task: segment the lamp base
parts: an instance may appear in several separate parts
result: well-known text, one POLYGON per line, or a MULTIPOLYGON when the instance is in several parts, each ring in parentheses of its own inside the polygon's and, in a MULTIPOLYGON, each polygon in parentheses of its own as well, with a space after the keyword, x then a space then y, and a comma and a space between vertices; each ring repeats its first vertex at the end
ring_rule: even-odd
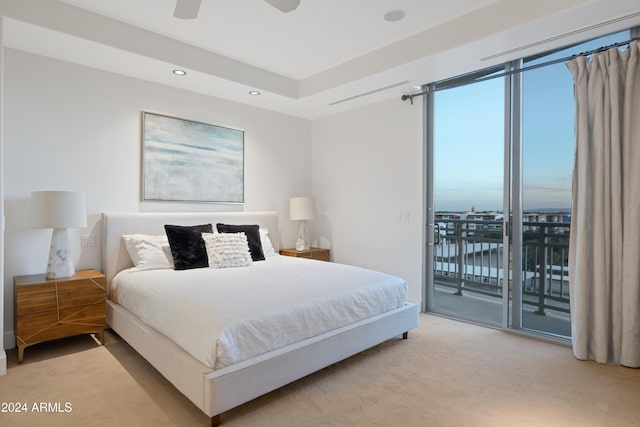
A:
POLYGON ((71 258, 71 254, 67 228, 54 228, 53 232, 46 273, 45 277, 48 279, 55 279, 71 277, 75 275, 75 270, 71 258))
POLYGON ((306 224, 306 220, 299 220, 298 229, 298 235, 296 243, 296 250, 300 251, 309 249, 311 247, 307 241, 306 224))

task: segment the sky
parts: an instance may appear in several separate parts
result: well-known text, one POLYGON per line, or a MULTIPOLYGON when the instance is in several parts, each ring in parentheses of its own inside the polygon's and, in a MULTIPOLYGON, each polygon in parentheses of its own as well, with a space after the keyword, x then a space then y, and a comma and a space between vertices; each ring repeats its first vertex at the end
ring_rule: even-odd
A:
MULTIPOLYGON (((504 171, 504 78, 498 78, 487 81, 435 92, 434 140, 434 194, 436 211, 466 211, 474 207, 478 211, 502 211, 504 171)), ((573 79, 564 62, 524 72, 523 77, 523 204, 524 210, 549 209, 568 209, 571 205, 571 183, 574 155, 574 116, 573 79)), ((526 64, 525 66, 582 52, 628 39, 628 31, 588 42, 526 64)))

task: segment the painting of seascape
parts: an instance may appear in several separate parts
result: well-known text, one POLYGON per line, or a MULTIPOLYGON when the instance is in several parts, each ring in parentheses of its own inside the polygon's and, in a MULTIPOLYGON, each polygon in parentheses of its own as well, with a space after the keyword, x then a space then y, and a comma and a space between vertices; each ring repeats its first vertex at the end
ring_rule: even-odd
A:
POLYGON ((174 201, 197 202, 244 203, 244 131, 192 121, 142 111, 142 154, 143 158, 142 201, 174 201))

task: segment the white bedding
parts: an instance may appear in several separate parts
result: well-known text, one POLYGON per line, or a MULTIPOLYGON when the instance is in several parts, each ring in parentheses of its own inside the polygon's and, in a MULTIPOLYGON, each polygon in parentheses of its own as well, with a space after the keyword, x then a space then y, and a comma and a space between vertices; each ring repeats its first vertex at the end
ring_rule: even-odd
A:
POLYGON ((139 317, 142 321, 165 335, 206 366, 219 369, 284 346, 402 306, 406 299, 407 283, 398 277, 360 268, 333 263, 277 255, 255 263, 249 267, 217 269, 204 268, 178 271, 168 269, 140 271, 123 270, 114 277, 111 287, 111 299, 139 317))

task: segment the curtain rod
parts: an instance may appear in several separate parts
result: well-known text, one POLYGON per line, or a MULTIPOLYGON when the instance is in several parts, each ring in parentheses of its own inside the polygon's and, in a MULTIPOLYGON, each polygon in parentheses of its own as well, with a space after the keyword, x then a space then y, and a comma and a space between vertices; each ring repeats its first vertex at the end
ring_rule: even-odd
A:
MULTIPOLYGON (((584 52, 545 62, 525 67, 515 70, 505 71, 500 74, 487 76, 476 79, 471 82, 460 83, 438 89, 434 89, 434 92, 440 90, 458 87, 473 83, 486 81, 496 78, 504 77, 523 72, 562 62, 565 62, 580 56, 586 56, 605 51, 611 48, 624 46, 629 44, 634 41, 640 40, 640 37, 634 37, 628 40, 601 47, 584 52)), ((410 100, 411 104, 413 104, 413 98, 419 96, 429 93, 429 89, 423 91, 411 94, 402 95, 401 100, 403 101, 410 100)))

